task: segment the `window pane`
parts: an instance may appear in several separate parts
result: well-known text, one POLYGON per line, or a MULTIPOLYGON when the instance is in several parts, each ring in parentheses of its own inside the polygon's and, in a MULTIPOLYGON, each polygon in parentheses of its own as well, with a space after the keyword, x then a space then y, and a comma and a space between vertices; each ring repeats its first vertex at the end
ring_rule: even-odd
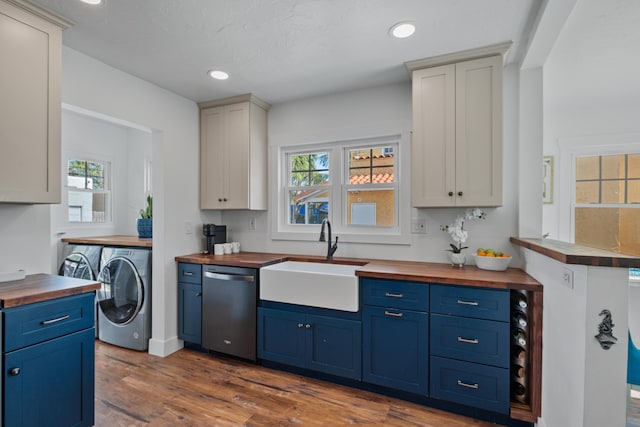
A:
POLYGON ((610 155, 608 156, 602 156, 602 179, 625 179, 625 155, 610 155))
POLYGON ((628 170, 627 174, 628 178, 640 178, 640 154, 629 154, 627 159, 628 165, 628 170))
POLYGON ((599 156, 593 156, 591 157, 580 157, 576 159, 576 180, 595 179, 599 179, 599 156))
POLYGON ((376 183, 385 183, 394 182, 394 152, 393 147, 377 147, 372 148, 349 150, 348 159, 349 157, 349 184, 354 185, 376 183))
POLYGON ((294 186, 298 186, 317 185, 329 182, 329 160, 328 153, 315 153, 296 155, 290 155, 290 169, 291 171, 290 184, 294 186))
POLYGON ((299 191, 289 191, 289 224, 321 224, 323 219, 327 218, 329 209, 328 194, 328 190, 303 190, 299 191))
POLYGON ((636 232, 640 227, 640 210, 636 208, 576 208, 575 213, 576 220, 575 231, 575 243, 583 245, 631 255, 640 256, 640 234, 636 232))
POLYGON ((595 182, 576 182, 576 203, 580 204, 593 203, 599 203, 599 182, 597 181, 595 182))
POLYGON ((382 190, 365 190, 349 191, 347 194, 347 223, 353 225, 388 226, 395 226, 395 190, 391 189, 386 189, 382 190))
POLYGON ((68 222, 107 222, 107 207, 108 197, 107 193, 96 193, 84 191, 68 191, 68 222))
POLYGON ((624 203, 624 181, 618 180, 613 181, 602 181, 602 196, 601 203, 606 204, 624 203))
MULTIPOLYGON (((640 180, 629 180, 628 183, 628 190, 627 188, 628 193, 627 197, 628 197, 627 203, 632 204, 640 204, 640 180)), ((640 212, 637 213, 640 215, 640 212)))

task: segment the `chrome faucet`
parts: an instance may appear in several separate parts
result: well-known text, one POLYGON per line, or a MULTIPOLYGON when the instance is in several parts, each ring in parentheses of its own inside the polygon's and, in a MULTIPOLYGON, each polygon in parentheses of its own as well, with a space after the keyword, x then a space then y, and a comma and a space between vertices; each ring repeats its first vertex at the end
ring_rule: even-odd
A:
POLYGON ((331 223, 326 217, 322 222, 322 223, 319 241, 321 242, 328 241, 327 255, 326 260, 333 260, 333 255, 336 251, 338 247, 338 236, 336 236, 335 242, 332 246, 331 223), (325 222, 328 230, 328 240, 325 239, 325 222))

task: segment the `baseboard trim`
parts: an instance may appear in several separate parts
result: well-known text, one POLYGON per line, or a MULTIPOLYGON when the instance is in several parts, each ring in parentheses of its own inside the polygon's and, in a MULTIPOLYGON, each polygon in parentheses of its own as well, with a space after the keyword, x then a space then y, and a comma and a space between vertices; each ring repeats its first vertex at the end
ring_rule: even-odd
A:
POLYGON ((149 341, 149 345, 148 352, 152 355, 161 357, 165 357, 183 348, 184 345, 182 340, 178 339, 177 336, 171 338, 167 340, 162 340, 151 338, 149 341))

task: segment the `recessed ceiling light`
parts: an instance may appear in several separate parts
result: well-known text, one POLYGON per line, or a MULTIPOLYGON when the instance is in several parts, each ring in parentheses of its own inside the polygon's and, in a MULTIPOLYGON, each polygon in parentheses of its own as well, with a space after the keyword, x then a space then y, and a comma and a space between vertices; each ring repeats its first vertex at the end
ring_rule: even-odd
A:
POLYGON ((392 26, 389 31, 391 35, 397 38, 406 38, 414 34, 416 29, 413 23, 407 22, 401 22, 392 26))
POLYGON ((229 78, 229 74, 223 71, 219 70, 210 70, 208 73, 210 77, 220 80, 225 80, 229 78))
POLYGON ((83 2, 87 4, 93 5, 97 5, 102 3, 102 0, 80 0, 83 2))

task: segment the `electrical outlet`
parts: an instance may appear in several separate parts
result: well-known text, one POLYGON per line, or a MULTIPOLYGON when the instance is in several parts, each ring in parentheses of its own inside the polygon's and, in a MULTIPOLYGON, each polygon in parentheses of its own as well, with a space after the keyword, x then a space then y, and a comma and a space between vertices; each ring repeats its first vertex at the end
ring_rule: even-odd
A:
POLYGON ((573 271, 567 268, 563 268, 562 271, 562 283, 566 286, 571 289, 573 289, 574 285, 573 278, 573 271))
POLYGON ((189 221, 185 221, 184 224, 184 228, 185 234, 187 234, 188 235, 193 233, 193 224, 189 221))
POLYGON ((427 224, 426 220, 422 219, 413 219, 412 221, 412 225, 411 232, 414 234, 427 234, 427 224))
POLYGON ((249 221, 249 230, 256 230, 256 220, 255 218, 251 218, 249 221))

